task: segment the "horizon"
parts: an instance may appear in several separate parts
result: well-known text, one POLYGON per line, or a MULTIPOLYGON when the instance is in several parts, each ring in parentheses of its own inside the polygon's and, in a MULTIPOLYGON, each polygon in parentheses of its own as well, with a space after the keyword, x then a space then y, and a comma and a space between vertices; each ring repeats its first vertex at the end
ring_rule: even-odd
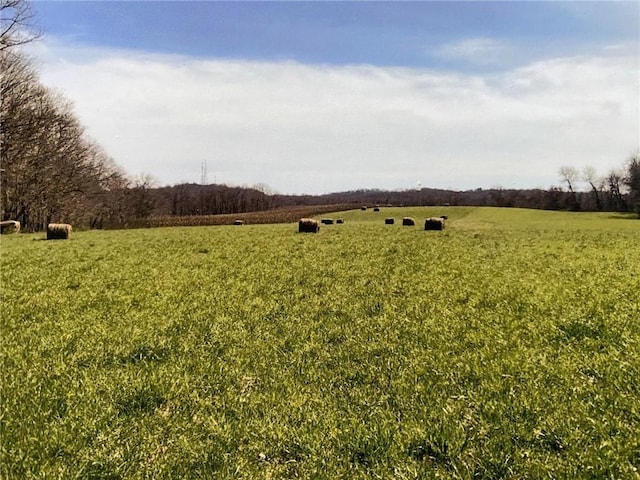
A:
POLYGON ((45 36, 28 47, 45 85, 61 92, 70 101, 86 130, 130 176, 150 174, 160 186, 199 182, 206 161, 209 181, 230 185, 262 185, 281 193, 318 195, 358 190, 410 190, 419 187, 460 191, 483 189, 546 189, 559 183, 560 166, 593 167, 602 175, 622 165, 640 145, 640 47, 638 43, 640 5, 636 2, 604 3, 542 2, 337 2, 88 2, 36 1, 32 5, 45 36))
MULTIPOLYGON (((240 185, 236 184, 214 182, 202 183, 194 181, 162 185, 152 185, 149 189, 164 189, 184 186, 193 187, 225 187, 231 189, 239 189, 256 190, 268 196, 308 196, 315 197, 348 194, 363 192, 364 193, 399 193, 429 191, 445 193, 478 193, 494 191, 518 191, 522 192, 531 191, 547 191, 551 188, 558 187, 562 185, 553 185, 543 188, 506 188, 498 185, 486 188, 478 187, 461 190, 452 189, 436 188, 428 186, 417 186, 400 189, 370 188, 366 187, 350 190, 344 190, 328 192, 318 194, 298 193, 284 193, 271 189, 267 184, 255 184, 251 185, 245 184, 240 185)), ((590 194, 592 191, 591 187, 583 189, 573 187, 576 194, 590 194)))

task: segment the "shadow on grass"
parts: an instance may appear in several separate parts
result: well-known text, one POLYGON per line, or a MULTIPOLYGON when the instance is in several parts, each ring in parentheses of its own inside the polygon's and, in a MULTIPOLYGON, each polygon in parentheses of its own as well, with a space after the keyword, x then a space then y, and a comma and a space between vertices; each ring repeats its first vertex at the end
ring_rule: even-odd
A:
POLYGON ((611 219, 620 220, 640 220, 640 215, 639 215, 635 213, 613 213, 609 215, 605 218, 611 219))
POLYGON ((120 398, 116 403, 120 414, 125 415, 132 415, 150 413, 154 411, 166 403, 166 398, 154 387, 144 387, 129 393, 120 398))

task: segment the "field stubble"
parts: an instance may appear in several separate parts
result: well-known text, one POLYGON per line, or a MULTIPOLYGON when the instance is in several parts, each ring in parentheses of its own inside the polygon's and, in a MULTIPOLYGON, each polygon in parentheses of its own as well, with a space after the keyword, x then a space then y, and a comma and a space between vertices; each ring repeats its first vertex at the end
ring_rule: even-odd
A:
POLYGON ((449 219, 444 232, 424 232, 421 228, 384 225, 385 216, 425 218, 443 212, 429 208, 341 212, 345 225, 322 226, 319 234, 297 234, 294 224, 79 232, 70 241, 46 242, 31 234, 2 239, 2 381, 0 477, 8 478, 419 478, 637 478, 640 465, 640 306, 640 223, 620 217, 501 209, 447 208, 449 219))

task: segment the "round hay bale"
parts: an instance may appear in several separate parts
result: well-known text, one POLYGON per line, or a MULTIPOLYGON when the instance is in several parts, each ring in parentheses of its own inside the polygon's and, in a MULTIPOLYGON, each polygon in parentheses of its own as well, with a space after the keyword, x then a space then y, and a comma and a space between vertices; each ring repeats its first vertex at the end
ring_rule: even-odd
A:
POLYGON ((234 222, 234 225, 245 225, 245 221, 240 219, 236 219, 234 222))
POLYGON ((362 211, 366 211, 367 210, 367 206, 362 206, 361 209, 362 211))
POLYGON ((385 224, 389 225, 393 225, 395 222, 394 218, 393 218, 390 217, 385 219, 385 224))
POLYGON ((49 223, 47 227, 46 234, 46 240, 64 239, 68 239, 70 237, 72 230, 72 226, 68 224, 49 223))
POLYGON ((345 221, 341 218, 340 218, 336 220, 336 224, 343 224, 344 222, 345 221))
POLYGON ((403 217, 402 221, 402 225, 405 226, 415 226, 415 219, 411 217, 403 217))
POLYGON ((440 218, 444 220, 447 220, 448 218, 448 216, 446 215, 441 215, 440 218))
POLYGON ((19 233, 21 225, 19 221, 10 220, 0 222, 0 234, 4 235, 7 234, 19 233))
POLYGON ((308 218, 300 218, 298 225, 298 233, 318 233, 320 228, 319 224, 316 220, 308 218))
POLYGON ((377 206, 375 207, 374 207, 373 211, 375 212, 379 212, 380 210, 381 209, 377 206))
POLYGON ((333 219, 327 218, 323 218, 321 221, 322 224, 328 225, 332 225, 334 223, 333 219))
POLYGON ((431 217, 432 218, 427 218, 425 222, 425 230, 444 230, 445 226, 445 220, 441 218, 431 217))

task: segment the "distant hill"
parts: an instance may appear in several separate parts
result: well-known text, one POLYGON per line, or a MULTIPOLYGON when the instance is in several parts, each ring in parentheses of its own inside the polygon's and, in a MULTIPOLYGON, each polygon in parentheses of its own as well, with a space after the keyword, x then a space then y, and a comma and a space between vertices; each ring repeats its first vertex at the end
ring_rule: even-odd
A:
MULTIPOLYGON (((481 189, 458 191, 426 188, 396 191, 373 189, 366 189, 318 195, 286 195, 267 193, 255 188, 236 187, 214 184, 210 185, 183 184, 174 186, 152 189, 148 191, 152 206, 149 216, 181 216, 235 214, 262 211, 288 207, 347 204, 356 206, 391 205, 423 206, 448 204, 454 206, 489 206, 529 208, 555 210, 596 210, 596 202, 593 192, 567 192, 558 188, 521 190, 513 189, 481 189)), ((604 198, 602 210, 624 210, 613 196, 604 191, 600 194, 604 198)))

